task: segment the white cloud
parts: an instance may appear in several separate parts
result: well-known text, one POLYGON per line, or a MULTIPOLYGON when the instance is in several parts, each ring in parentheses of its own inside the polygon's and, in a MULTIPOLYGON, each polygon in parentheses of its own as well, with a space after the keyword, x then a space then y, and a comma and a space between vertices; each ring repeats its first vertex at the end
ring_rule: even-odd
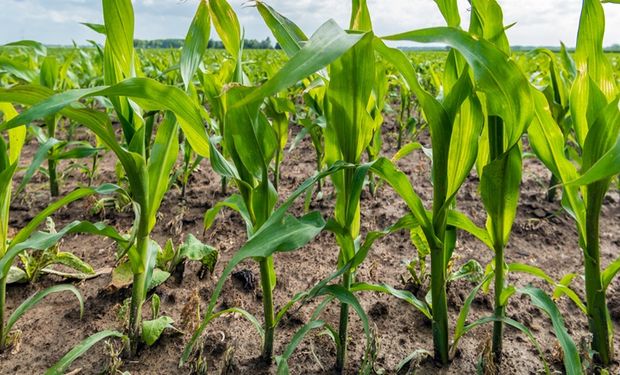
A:
MULTIPOLYGON (((102 22, 100 0, 0 0, 0 43, 23 39, 34 39, 46 43, 67 44, 74 40, 82 44, 85 40, 100 38, 78 22, 102 22)), ((561 40, 570 46, 575 44, 581 1, 575 0, 499 0, 504 10, 505 24, 517 23, 507 32, 511 43, 517 45, 558 45, 561 40)), ((139 39, 174 38, 184 37, 199 0, 133 0, 136 20, 135 37, 139 39)), ((425 27, 444 25, 443 20, 433 0, 368 0, 376 34, 385 35, 425 27)), ((297 23, 309 34, 329 18, 333 18, 343 27, 347 27, 350 10, 350 2, 345 0, 267 0, 271 6, 297 23)), ((247 0, 229 0, 234 7, 249 38, 263 39, 270 34, 255 8, 242 6, 247 0)), ((606 4, 607 26, 605 45, 620 43, 620 5, 606 4)), ((467 0, 458 0, 463 20, 463 27, 467 26, 469 16, 467 0)))

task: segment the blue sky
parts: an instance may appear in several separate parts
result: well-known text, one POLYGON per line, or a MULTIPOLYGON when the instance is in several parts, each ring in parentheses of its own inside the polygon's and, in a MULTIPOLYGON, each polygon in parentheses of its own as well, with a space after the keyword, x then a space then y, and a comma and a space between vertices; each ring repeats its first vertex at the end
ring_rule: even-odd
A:
MULTIPOLYGON (((22 39, 31 39, 51 44, 69 44, 73 40, 81 44, 90 39, 101 41, 99 36, 83 26, 78 22, 102 22, 101 0, 0 0, 0 44, 22 39)), ((574 47, 581 3, 579 0, 500 0, 504 10, 505 24, 518 23, 507 32, 512 45, 559 45, 559 40, 574 47)), ((183 38, 191 21, 199 0, 134 0, 136 19, 135 39, 183 38)), ((433 0, 368 0, 376 33, 380 35, 385 35, 425 27, 444 25, 441 17, 433 0)), ((266 0, 270 5, 300 25, 307 33, 311 33, 327 19, 332 18, 344 27, 348 22, 351 1, 339 0, 266 0)), ((236 10, 248 38, 263 39, 270 35, 255 8, 242 6, 247 0, 229 0, 236 10)), ((607 26, 605 45, 620 44, 620 5, 606 4, 607 26)), ((468 0, 459 0, 465 26, 468 18, 468 0)))

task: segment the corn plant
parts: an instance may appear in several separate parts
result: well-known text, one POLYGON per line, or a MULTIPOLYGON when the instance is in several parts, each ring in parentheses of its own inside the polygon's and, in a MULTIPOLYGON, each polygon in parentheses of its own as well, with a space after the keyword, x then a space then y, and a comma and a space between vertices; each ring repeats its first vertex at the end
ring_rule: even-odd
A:
MULTIPOLYGON (((219 125, 225 152, 231 159, 232 163, 226 161, 222 158, 212 157, 213 167, 226 179, 230 179, 236 184, 240 194, 236 194, 227 199, 228 205, 240 212, 246 223, 249 239, 260 229, 273 213, 277 197, 274 187, 269 178, 269 166, 276 155, 276 150, 280 148, 275 131, 269 125, 268 119, 258 107, 262 104, 259 100, 242 107, 234 107, 235 103, 240 101, 251 92, 252 88, 232 87, 219 94, 223 96, 222 104, 224 109, 223 120, 219 125)), ((271 363, 272 357, 275 326, 274 321, 273 291, 275 287, 275 272, 272 256, 259 259, 261 288, 263 293, 264 334, 263 359, 271 363)), ((210 1, 210 11, 216 24, 220 25, 222 38, 231 52, 240 49, 242 42, 238 31, 240 27, 232 9, 226 1, 210 1)), ((215 215, 225 204, 219 204, 205 214, 205 230, 210 226, 215 215)), ((240 51, 236 59, 243 58, 240 51)), ((218 152, 214 147, 213 152, 218 152)))
POLYGON ((570 91, 569 105, 573 128, 572 132, 581 152, 580 164, 578 169, 565 152, 565 140, 562 130, 562 124, 555 120, 544 94, 534 91, 535 118, 528 131, 530 142, 535 153, 563 185, 562 204, 576 222, 580 246, 584 253, 584 260, 587 313, 592 340, 591 346, 596 364, 607 366, 612 359, 612 329, 606 302, 606 290, 620 268, 620 261, 616 260, 603 270, 601 263, 599 218, 604 197, 614 176, 620 172, 618 160, 620 153, 620 113, 618 105, 620 96, 611 63, 603 52, 602 41, 605 28, 605 18, 603 8, 598 1, 584 0, 582 7, 575 57, 576 75, 570 91))
POLYGON ((136 355, 141 329, 141 308, 149 288, 156 262, 157 247, 152 245, 149 236, 156 222, 157 211, 166 192, 170 171, 174 165, 178 152, 178 128, 180 124, 193 148, 203 156, 209 156, 209 147, 201 113, 195 102, 180 89, 163 85, 147 78, 131 78, 135 71, 133 45, 133 11, 130 1, 113 1, 103 0, 103 7, 107 41, 104 54, 107 83, 119 82, 111 86, 69 91, 57 95, 45 96, 28 111, 15 118, 9 127, 59 112, 80 121, 100 138, 116 155, 128 179, 130 194, 135 207, 136 215, 132 237, 135 241, 134 245, 124 247, 118 257, 127 255, 133 276, 132 295, 129 326, 130 354, 136 355), (108 116, 102 113, 84 108, 77 110, 64 107, 80 99, 98 96, 107 97, 114 105, 122 126, 125 146, 116 140, 114 130, 108 116), (143 109, 148 111, 165 110, 164 118, 157 130, 154 142, 151 147, 151 136, 140 116, 143 109))
MULTIPOLYGON (((371 97, 377 72, 374 51, 372 47, 372 27, 366 5, 364 2, 354 2, 350 28, 364 33, 358 43, 329 66, 329 79, 325 83, 326 88, 324 101, 326 125, 324 132, 325 154, 324 158, 327 165, 332 165, 337 162, 343 162, 354 165, 359 164, 363 153, 369 146, 381 121, 380 111, 383 98, 371 97), (368 111, 370 105, 379 106, 374 119, 368 111)), ((336 197, 335 222, 338 228, 335 232, 340 249, 338 264, 339 268, 352 261, 356 252, 355 240, 358 236, 360 227, 359 208, 360 183, 358 169, 346 169, 335 173, 331 177, 337 193, 336 197)), ((288 54, 293 53, 304 39, 304 35, 297 26, 261 2, 257 2, 257 6, 265 21, 288 54)), ((338 336, 334 336, 337 346, 336 370, 342 372, 345 367, 348 335, 349 303, 341 303, 341 307, 338 336)), ((342 289, 349 292, 354 279, 354 271, 348 268, 342 276, 342 289)), ((362 182, 368 169, 362 168, 362 182)))
MULTIPOLYGON (((503 322, 507 300, 504 290, 506 285, 505 276, 507 272, 504 257, 504 250, 509 238, 516 213, 520 189, 522 165, 520 139, 532 118, 531 101, 527 81, 515 64, 508 63, 511 69, 511 79, 514 83, 503 97, 486 96, 488 112, 486 123, 486 132, 478 158, 478 171, 481 177, 480 187, 481 197, 487 211, 487 230, 493 244, 492 248, 495 253, 494 262, 494 294, 495 320, 493 331, 492 348, 495 361, 500 362, 502 350, 503 322), (509 111, 499 109, 507 103, 513 104, 513 108, 509 111)), ((504 31, 502 10, 497 2, 492 1, 472 1, 472 14, 470 24, 470 32, 473 36, 487 40, 494 44, 503 55, 504 61, 510 58, 510 47, 504 31)))
MULTIPOLYGON (((503 196, 483 193, 483 200, 490 214, 488 227, 493 236, 496 261, 496 294, 499 298, 502 292, 504 271, 502 250, 510 232, 510 225, 516 206, 515 196, 518 192, 520 168, 514 161, 520 160, 519 139, 531 118, 528 87, 527 82, 516 65, 507 58, 500 48, 478 36, 481 32, 480 25, 486 19, 487 33, 501 25, 501 20, 490 14, 487 7, 493 8, 493 3, 480 5, 480 11, 472 1, 473 18, 471 34, 458 30, 460 19, 455 1, 437 2, 449 27, 418 30, 385 38, 391 40, 407 40, 421 42, 442 41, 453 48, 446 62, 443 84, 443 100, 439 101, 421 89, 410 64, 394 51, 383 47, 384 53, 401 72, 418 98, 429 125, 433 150, 433 204, 432 213, 428 218, 411 197, 403 196, 420 222, 421 227, 431 251, 431 288, 435 358, 445 365, 449 359, 447 306, 445 297, 446 267, 454 249, 455 241, 455 231, 447 218, 456 193, 478 157, 477 145, 487 113, 495 122, 486 124, 489 131, 495 132, 491 138, 495 143, 492 163, 483 179, 484 191, 500 188, 513 198, 504 201, 503 196), (476 94, 470 77, 469 68, 473 74, 481 100, 476 94), (514 178, 506 179, 501 178, 507 173, 514 178), (511 185, 504 188, 503 183, 511 185)), ((501 314, 501 301, 496 298, 497 315, 501 314)))
POLYGON ((248 229, 248 241, 235 255, 221 277, 202 324, 185 351, 183 361, 187 360, 191 349, 202 331, 211 320, 220 314, 213 314, 213 309, 223 282, 234 266, 247 257, 253 256, 259 260, 263 295, 264 330, 260 330, 264 338, 263 359, 271 361, 276 320, 272 297, 275 281, 272 254, 277 251, 291 251, 310 241, 318 232, 315 228, 321 228, 325 225, 313 212, 298 220, 284 215, 293 200, 312 186, 319 179, 339 171, 343 167, 335 167, 327 172, 322 172, 302 185, 281 207, 274 211, 276 196, 268 175, 269 165, 279 145, 274 130, 269 125, 264 114, 259 110, 263 100, 287 88, 353 50, 362 44, 369 46, 370 39, 357 35, 350 35, 342 31, 332 21, 321 26, 302 48, 298 45, 288 62, 266 82, 258 88, 246 87, 230 87, 225 93, 224 149, 230 156, 232 162, 227 161, 212 147, 211 164, 217 172, 234 180, 240 192, 239 196, 233 196, 207 213, 205 223, 210 226, 218 210, 224 206, 232 207, 241 213, 248 229), (271 235, 278 228, 283 232, 269 241, 263 236, 271 235), (295 232, 305 227, 307 233, 295 232), (289 237, 296 233, 297 238, 289 237))
MULTIPOLYGON (((398 67, 408 68, 408 78, 413 79, 412 84, 419 86, 415 73, 404 55, 399 51, 390 49, 381 42, 373 38, 370 31, 372 27, 366 3, 354 1, 351 22, 351 29, 367 31, 353 48, 329 66, 329 75, 326 79, 326 97, 325 159, 328 165, 337 161, 343 161, 353 165, 359 165, 362 154, 370 143, 380 122, 373 119, 368 109, 381 91, 375 89, 374 82, 377 72, 375 65, 375 49, 388 57, 387 60, 398 67)), ((341 291, 361 290, 362 286, 354 283, 354 270, 363 260, 369 249, 372 240, 365 246, 356 245, 356 239, 359 234, 359 199, 364 180, 369 171, 386 180, 402 194, 420 222, 425 223, 424 228, 430 230, 430 224, 420 200, 410 187, 404 174, 398 172, 387 159, 380 158, 370 163, 351 170, 346 169, 331 176, 337 192, 334 226, 334 230, 340 248, 339 259, 339 271, 335 275, 342 276, 341 291)), ((261 13, 277 39, 293 48, 300 40, 288 21, 266 6, 261 13)), ((348 303, 342 303, 338 333, 331 334, 337 345, 337 356, 336 367, 337 371, 344 371, 346 357, 348 314, 348 303)), ((393 289, 387 288, 370 288, 369 290, 384 291, 393 289)), ((446 316, 446 350, 447 354, 447 315, 446 316)), ((445 262, 441 259, 441 269, 445 269, 445 262)), ((259 11, 263 4, 258 1, 259 11)), ((424 310, 419 303, 412 302, 424 310)), ((434 296, 442 296, 438 291, 434 296)), ((443 311, 447 314, 447 305, 443 311)), ((333 276, 323 281, 331 280, 333 276)))
MULTIPOLYGON (((354 8, 350 28, 365 32, 360 42, 329 66, 329 81, 326 92, 326 101, 325 160, 328 166, 340 160, 355 165, 359 164, 363 153, 369 145, 377 126, 368 112, 367 108, 370 102, 376 74, 374 51, 372 47, 372 33, 368 33, 372 27, 368 16, 358 19, 354 8)), ((349 262, 355 255, 354 241, 359 236, 360 222, 359 191, 355 189, 355 170, 346 169, 331 176, 337 193, 334 217, 339 229, 336 236, 339 247, 338 268, 349 262)), ((336 371, 342 372, 345 368, 348 334, 349 304, 341 303, 336 364, 336 371)), ((354 272, 350 270, 342 275, 342 287, 348 291, 354 281, 354 272)))
POLYGON ((13 106, 4 99, 4 93, 0 93, 0 110, 5 120, 0 126, 1 131, 8 129, 8 143, 4 135, 0 135, 0 212, 0 350, 5 350, 8 344, 12 327, 20 317, 47 296, 51 294, 66 291, 72 292, 77 298, 80 305, 80 312, 83 308, 83 301, 80 292, 72 285, 66 284, 53 286, 42 290, 30 297, 15 309, 6 321, 6 283, 21 272, 14 266, 15 259, 24 254, 26 250, 42 251, 55 245, 64 235, 83 232, 110 236, 120 241, 124 240, 114 229, 100 223, 94 224, 87 222, 74 221, 59 231, 41 232, 36 232, 38 226, 57 210, 79 199, 98 193, 110 193, 116 191, 117 187, 110 185, 104 185, 97 189, 84 188, 76 190, 55 202, 39 213, 11 239, 8 230, 13 177, 17 169, 21 152, 26 136, 26 126, 10 127, 6 125, 16 117, 17 113, 13 106))

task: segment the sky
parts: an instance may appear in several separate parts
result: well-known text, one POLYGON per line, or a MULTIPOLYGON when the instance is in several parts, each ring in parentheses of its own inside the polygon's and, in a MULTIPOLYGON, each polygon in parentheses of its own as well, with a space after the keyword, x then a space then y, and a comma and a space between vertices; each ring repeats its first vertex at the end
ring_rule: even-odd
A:
MULTIPOLYGON (((70 44, 74 40, 80 45, 90 39, 102 42, 102 37, 83 26, 80 22, 102 23, 101 0, 0 0, 0 44, 23 39, 35 40, 48 44, 70 44)), ((561 40, 569 46, 574 46, 581 4, 580 0, 498 0, 504 9, 504 21, 506 25, 516 22, 507 32, 511 45, 557 46, 561 40)), ((135 39, 145 39, 184 38, 199 0, 133 0, 135 16, 135 39)), ((387 35, 420 28, 445 25, 433 0, 368 0, 375 32, 379 35, 387 35)), ((295 22, 309 35, 328 19, 333 17, 344 29, 348 24, 351 2, 346 0, 265 0, 274 8, 295 22)), ((244 6, 247 0, 229 0, 239 17, 247 38, 261 40, 271 35, 255 8, 244 6)), ((620 5, 605 4, 607 28, 604 45, 620 44, 620 5)), ((469 17, 467 0, 458 0, 465 28, 469 17)), ((214 31, 211 38, 218 39, 214 31)))

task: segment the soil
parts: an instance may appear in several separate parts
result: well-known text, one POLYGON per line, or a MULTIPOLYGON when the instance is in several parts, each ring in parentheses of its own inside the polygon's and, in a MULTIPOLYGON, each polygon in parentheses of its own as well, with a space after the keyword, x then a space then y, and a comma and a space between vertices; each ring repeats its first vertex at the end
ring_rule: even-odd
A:
MULTIPOLYGON (((181 332, 167 330, 159 342, 150 347, 142 347, 136 360, 123 359, 118 369, 135 374, 188 374, 191 369, 178 367, 180 355, 196 324, 197 305, 203 312, 218 278, 227 262, 246 240, 245 227, 238 214, 223 209, 210 230, 205 233, 202 226, 204 212, 226 196, 220 194, 220 179, 204 160, 192 177, 184 200, 178 188, 173 188, 166 196, 152 237, 162 245, 170 237, 178 246, 189 232, 220 250, 220 257, 214 273, 200 279, 200 264, 188 263, 180 277, 172 277, 154 290, 161 298, 161 312, 172 317, 181 332)), ((80 319, 78 302, 68 294, 51 295, 20 319, 15 328, 19 333, 18 345, 0 356, 0 374, 40 374, 87 336, 104 329, 123 329, 121 304, 130 294, 129 289, 111 290, 109 272, 98 277, 74 283, 84 296, 86 309, 80 319)), ((422 353, 433 351, 431 325, 424 315, 407 303, 390 296, 365 292, 358 296, 376 335, 375 373, 394 374, 400 361, 414 351, 418 351, 417 374, 475 374, 480 355, 488 351, 492 326, 487 324, 476 328, 462 339, 454 359, 448 367, 440 368, 422 353)), ((556 280, 569 273, 582 273, 583 255, 579 248, 573 220, 562 210, 559 202, 548 203, 545 199, 549 173, 536 159, 525 158, 522 191, 518 213, 506 254, 507 262, 525 263, 542 268, 556 280)), ((268 369, 260 365, 261 341, 253 326, 240 316, 228 315, 211 322, 201 343, 210 374, 275 374, 275 365, 268 369)), ((276 255, 277 286, 274 293, 276 306, 281 307, 297 293, 308 289, 335 270, 338 250, 333 235, 323 233, 299 251, 276 255)), ((400 231, 376 242, 366 260, 357 273, 357 280, 373 283, 386 283, 401 289, 408 288, 406 263, 416 256, 407 231, 400 231)), ((536 337, 552 369, 561 373, 561 352, 548 317, 531 304, 527 297, 514 295, 506 309, 509 317, 526 325, 536 337)), ((227 281, 217 306, 242 307, 261 319, 262 305, 257 263, 249 259, 240 265, 227 281)), ((361 203, 362 234, 387 227, 407 212, 405 205, 388 185, 380 185, 374 197, 364 190, 361 203)), ((335 358, 335 348, 329 337, 317 333, 308 335, 288 362, 293 374, 331 374, 335 358)), ((520 331, 506 327, 503 359, 499 367, 500 374, 535 374, 543 372, 543 366, 536 349, 520 331)), ((307 139, 284 156, 279 196, 286 197, 315 171, 315 155, 311 143, 307 139)), ((63 239, 62 249, 80 256, 97 269, 115 266, 116 245, 110 240, 86 235, 75 235, 63 239)), ((134 219, 131 210, 119 213, 112 208, 93 214, 94 199, 85 199, 60 210, 53 217, 58 227, 75 220, 103 221, 126 232, 134 219)), ((37 175, 11 207, 10 231, 18 230, 51 201, 45 177, 37 175)), ((601 222, 601 246, 603 263, 607 265, 620 254, 620 194, 613 188, 605 200, 601 222)), ((398 162, 398 166, 407 174, 425 203, 429 204, 432 192, 428 158, 419 151, 398 162)), ((111 346, 99 343, 72 365, 73 374, 96 374, 104 372, 111 364, 119 365, 120 358, 112 353, 111 346)), ((485 214, 478 192, 478 179, 473 172, 458 194, 458 208, 480 225, 484 224, 485 214)), ((491 251, 470 235, 460 232, 454 258, 455 268, 472 258, 484 266, 493 258, 491 251)), ((564 297, 557 302, 569 332, 578 344, 588 341, 587 319, 571 301, 564 297)), ((293 335, 310 317, 315 301, 288 315, 277 330, 275 353, 281 353, 293 335)), ((360 320, 352 312, 347 373, 353 374, 360 370, 366 342, 360 320)), ((64 281, 56 276, 42 276, 35 284, 9 286, 7 304, 10 312, 35 291, 64 281)), ((450 322, 452 329, 463 302, 475 284, 460 279, 448 285, 450 322)), ((87 177, 64 161, 59 169, 66 172, 60 186, 63 194, 87 182, 87 177)), ((110 152, 102 157, 94 184, 116 181, 114 156, 110 152)), ((480 294, 474 300, 468 322, 492 314, 492 294, 480 294)), ((617 279, 608 290, 609 305, 616 333, 620 326, 620 283, 617 279)), ((387 116, 384 132, 384 155, 391 156, 396 152, 396 138, 393 117, 387 116)), ((329 218, 333 211, 332 186, 327 182, 323 201, 313 200, 311 207, 329 218)), ((550 287, 532 276, 510 273, 509 282, 517 286, 534 285, 550 292, 550 287)), ((333 303, 324 312, 323 319, 337 327, 339 308, 333 303)), ((23 165, 28 165, 36 150, 36 141, 31 141, 24 150, 23 165)), ((583 299, 583 280, 577 277, 572 286, 583 299)), ((301 199, 292 210, 296 215, 304 212, 301 199)), ((419 139, 428 146, 430 138, 423 132, 419 139)), ((289 143, 300 128, 292 125, 289 143)), ((144 316, 150 318, 150 305, 144 307, 144 316)), ((620 372, 616 363, 611 373, 620 372)), ((620 347, 617 335, 614 347, 620 347)), ((416 293, 423 298, 425 290, 416 293)))

